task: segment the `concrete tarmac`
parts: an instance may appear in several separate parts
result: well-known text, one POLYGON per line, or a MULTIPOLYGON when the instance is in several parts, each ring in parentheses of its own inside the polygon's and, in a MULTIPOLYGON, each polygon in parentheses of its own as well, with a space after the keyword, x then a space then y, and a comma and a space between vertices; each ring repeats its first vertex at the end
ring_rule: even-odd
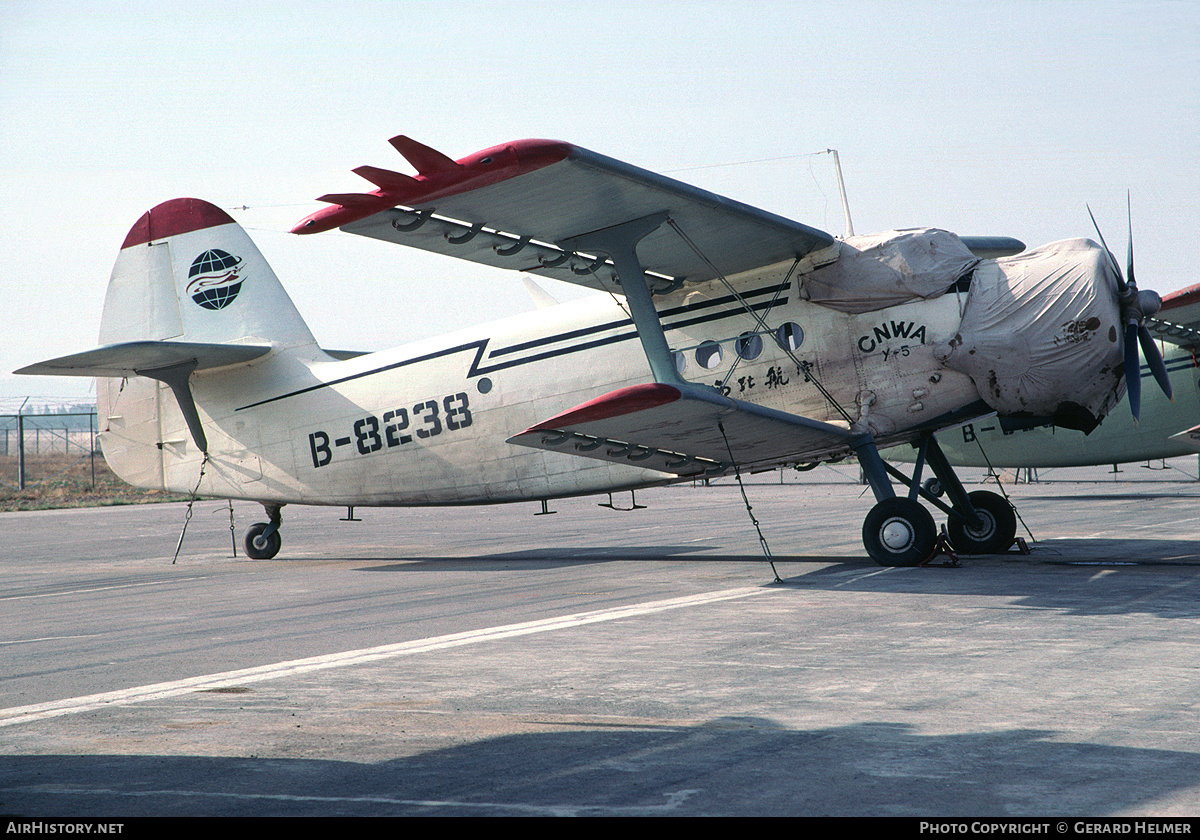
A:
MULTIPOLYGON (((1058 482, 1006 487, 1034 541, 1031 554, 963 558, 961 567, 883 569, 864 555, 860 527, 872 498, 841 473, 755 476, 746 489, 783 581, 775 584, 736 485, 639 491, 632 513, 596 507, 597 498, 552 502, 549 517, 535 504, 480 508, 354 511, 362 522, 341 522, 345 509, 285 507, 282 552, 270 562, 232 556, 229 507, 222 501, 197 502, 177 562, 171 563, 186 509, 180 504, 0 514, 0 813, 34 818, 253 815, 848 815, 922 817, 1200 815, 1200 483, 1138 473, 1135 481, 1058 482)), ((237 540, 262 513, 258 505, 235 503, 237 540)))

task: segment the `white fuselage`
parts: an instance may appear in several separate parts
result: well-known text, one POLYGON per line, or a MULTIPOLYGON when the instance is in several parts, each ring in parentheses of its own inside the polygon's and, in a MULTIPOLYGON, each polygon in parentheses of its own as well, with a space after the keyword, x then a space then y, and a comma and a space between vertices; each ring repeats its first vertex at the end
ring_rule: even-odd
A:
MULTIPOLYGON (((636 332, 618 298, 600 295, 340 362, 320 352, 279 352, 241 367, 197 372, 191 386, 209 439, 209 459, 204 462, 167 387, 148 379, 101 380, 99 404, 106 419, 101 442, 112 468, 134 484, 205 494, 270 502, 345 505, 431 505, 490 503, 588 494, 676 481, 676 475, 517 446, 505 440, 553 415, 619 388, 649 381, 649 366, 636 332)), ((971 378, 947 369, 933 357, 932 346, 955 336, 966 294, 957 292, 864 314, 847 314, 800 299, 794 280, 783 287, 787 264, 729 279, 732 286, 764 320, 760 324, 720 281, 686 288, 656 300, 669 345, 682 360, 683 378, 717 387, 736 398, 841 425, 861 421, 883 444, 912 439, 913 429, 980 400, 971 378), (789 356, 778 340, 794 340, 804 337, 789 356), (840 411, 806 377, 827 389, 840 411)), ((781 463, 811 459, 821 453, 798 452, 781 463)))

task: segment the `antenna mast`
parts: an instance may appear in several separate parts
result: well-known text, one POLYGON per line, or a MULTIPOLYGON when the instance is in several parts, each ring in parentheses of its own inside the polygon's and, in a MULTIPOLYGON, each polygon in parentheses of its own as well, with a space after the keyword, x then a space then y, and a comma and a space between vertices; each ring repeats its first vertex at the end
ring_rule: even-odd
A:
POLYGON ((832 154, 835 166, 845 220, 846 232, 846 236, 853 236, 854 232, 839 158, 837 150, 833 149, 827 149, 826 152, 832 154))

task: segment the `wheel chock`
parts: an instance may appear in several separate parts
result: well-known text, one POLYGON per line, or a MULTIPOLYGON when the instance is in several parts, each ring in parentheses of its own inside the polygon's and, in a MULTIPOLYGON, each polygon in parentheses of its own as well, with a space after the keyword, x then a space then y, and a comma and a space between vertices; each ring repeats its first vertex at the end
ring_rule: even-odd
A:
POLYGON ((932 553, 929 557, 918 565, 922 567, 936 567, 953 568, 962 566, 959 557, 953 550, 948 537, 946 526, 943 523, 932 553), (932 562, 940 555, 945 555, 947 559, 939 563, 932 562))

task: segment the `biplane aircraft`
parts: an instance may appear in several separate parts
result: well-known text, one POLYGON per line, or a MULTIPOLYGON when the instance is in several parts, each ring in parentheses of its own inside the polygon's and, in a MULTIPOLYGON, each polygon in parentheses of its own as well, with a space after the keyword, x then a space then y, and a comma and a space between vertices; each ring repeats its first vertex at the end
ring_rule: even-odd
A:
POLYGON ((223 210, 197 199, 168 200, 139 218, 122 245, 106 297, 99 348, 26 367, 19 373, 97 376, 104 456, 118 475, 135 485, 261 502, 269 520, 252 526, 244 539, 248 556, 269 559, 279 550, 282 505, 387 506, 485 504, 597 494, 856 455, 876 499, 863 524, 864 547, 880 565, 912 565, 930 557, 938 540, 933 518, 918 498, 925 463, 947 489, 949 503, 923 495, 946 514, 954 547, 982 554, 1007 549, 1016 529, 1011 507, 995 493, 965 491, 937 445, 936 431, 991 412, 1090 431, 1123 396, 1129 352, 1137 365, 1137 332, 1158 298, 1125 279, 1107 249, 1083 238, 1029 250, 1006 237, 962 237, 933 228, 842 238, 563 142, 525 139, 454 159, 401 135, 390 142, 417 171, 413 176, 365 165, 354 171, 377 187, 371 192, 324 195, 327 206, 296 225, 295 234, 343 231, 584 285, 604 294, 364 355, 325 353, 249 237, 223 210), (881 460, 877 448, 901 443, 919 448, 913 477, 881 460), (910 488, 898 496, 891 478, 910 488))

